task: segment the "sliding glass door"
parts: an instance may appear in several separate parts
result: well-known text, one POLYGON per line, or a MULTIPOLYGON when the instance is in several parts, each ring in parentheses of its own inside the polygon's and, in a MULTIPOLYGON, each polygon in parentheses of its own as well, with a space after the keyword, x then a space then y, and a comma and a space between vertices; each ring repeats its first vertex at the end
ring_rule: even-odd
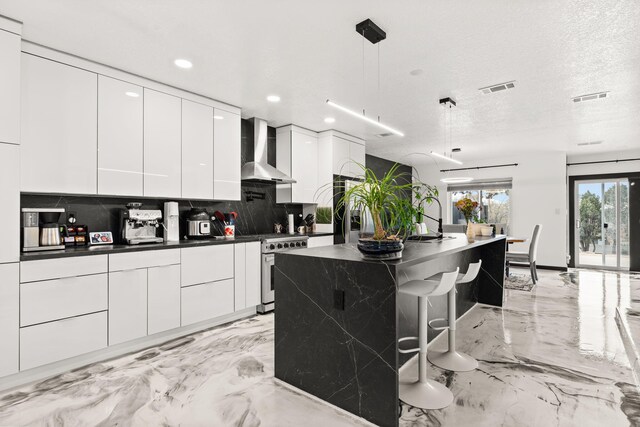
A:
POLYGON ((575 181, 575 195, 576 199, 574 204, 575 232, 575 246, 576 266, 609 269, 629 269, 629 182, 627 178, 621 179, 595 180, 585 180, 575 181))

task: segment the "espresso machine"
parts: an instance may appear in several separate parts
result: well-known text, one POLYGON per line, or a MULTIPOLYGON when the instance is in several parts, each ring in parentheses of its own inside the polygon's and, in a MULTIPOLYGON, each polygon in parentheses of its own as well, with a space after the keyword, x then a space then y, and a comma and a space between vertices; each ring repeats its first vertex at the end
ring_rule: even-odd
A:
POLYGON ((150 210, 140 209, 142 203, 128 203, 127 208, 121 211, 121 224, 122 238, 125 243, 132 245, 148 243, 163 243, 163 238, 157 236, 157 230, 160 226, 162 218, 162 213, 160 209, 150 210))
POLYGON ((65 208, 22 208, 22 240, 23 244, 22 249, 23 252, 54 250, 65 249, 62 230, 65 228, 59 224, 60 216, 65 212, 65 208))

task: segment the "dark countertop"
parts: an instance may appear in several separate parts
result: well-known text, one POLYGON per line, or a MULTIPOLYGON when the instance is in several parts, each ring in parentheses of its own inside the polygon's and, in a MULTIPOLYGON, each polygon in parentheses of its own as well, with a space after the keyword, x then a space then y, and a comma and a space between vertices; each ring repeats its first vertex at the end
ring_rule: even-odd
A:
POLYGON ((431 240, 419 242, 411 241, 406 241, 401 260, 369 260, 362 257, 355 244, 351 243, 313 248, 300 249, 279 253, 278 256, 300 256, 368 263, 384 263, 397 266, 408 266, 466 250, 500 240, 506 240, 506 235, 497 235, 493 237, 476 237, 473 243, 468 242, 465 234, 459 233, 445 233, 445 238, 441 240, 431 240))
POLYGON ((216 238, 192 240, 181 240, 177 242, 168 242, 148 244, 128 245, 121 244, 98 246, 73 247, 62 250, 26 252, 20 254, 20 261, 27 261, 70 257, 124 253, 154 250, 174 249, 203 246, 228 244, 260 241, 267 238, 272 238, 298 236, 318 237, 334 235, 331 233, 308 233, 303 235, 297 234, 293 235, 285 234, 265 233, 267 234, 261 234, 242 236, 237 236, 233 239, 216 238))

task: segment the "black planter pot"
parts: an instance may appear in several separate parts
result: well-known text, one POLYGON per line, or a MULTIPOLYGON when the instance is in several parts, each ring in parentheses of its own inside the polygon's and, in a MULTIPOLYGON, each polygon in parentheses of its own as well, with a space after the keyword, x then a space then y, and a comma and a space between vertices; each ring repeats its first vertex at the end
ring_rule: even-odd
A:
POLYGON ((371 238, 361 238, 358 242, 357 247, 364 259, 381 260, 388 260, 399 259, 402 257, 402 253, 404 246, 402 240, 375 240, 371 238))

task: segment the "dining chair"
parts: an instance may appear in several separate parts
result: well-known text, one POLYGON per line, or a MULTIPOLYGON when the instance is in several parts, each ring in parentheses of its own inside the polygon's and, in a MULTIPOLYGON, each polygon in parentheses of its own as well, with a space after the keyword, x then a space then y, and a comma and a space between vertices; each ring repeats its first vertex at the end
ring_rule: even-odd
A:
POLYGON ((538 277, 536 268, 537 252, 539 237, 542 228, 542 224, 536 224, 534 228, 532 237, 528 252, 520 252, 510 251, 506 252, 506 260, 508 263, 512 262, 529 264, 532 280, 534 284, 538 282, 538 277))

